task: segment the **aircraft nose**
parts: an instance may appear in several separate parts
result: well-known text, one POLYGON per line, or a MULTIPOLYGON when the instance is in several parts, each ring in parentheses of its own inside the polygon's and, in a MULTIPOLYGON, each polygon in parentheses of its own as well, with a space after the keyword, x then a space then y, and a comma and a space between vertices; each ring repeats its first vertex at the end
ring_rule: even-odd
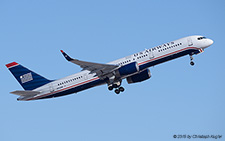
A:
POLYGON ((209 46, 213 44, 215 42, 213 40, 209 39, 208 40, 209 46))

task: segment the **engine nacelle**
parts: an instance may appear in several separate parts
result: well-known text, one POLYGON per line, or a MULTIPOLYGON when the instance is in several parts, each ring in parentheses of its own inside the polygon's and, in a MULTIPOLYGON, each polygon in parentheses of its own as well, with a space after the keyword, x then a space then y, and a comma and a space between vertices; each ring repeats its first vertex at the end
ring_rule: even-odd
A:
POLYGON ((118 69, 118 72, 120 76, 124 76, 128 75, 128 76, 136 73, 139 72, 139 67, 137 63, 138 62, 131 62, 133 63, 128 63, 130 64, 125 65, 118 69))
POLYGON ((128 84, 139 82, 141 82, 150 78, 151 77, 151 73, 149 69, 147 69, 137 74, 133 75, 129 77, 127 77, 127 80, 128 84))

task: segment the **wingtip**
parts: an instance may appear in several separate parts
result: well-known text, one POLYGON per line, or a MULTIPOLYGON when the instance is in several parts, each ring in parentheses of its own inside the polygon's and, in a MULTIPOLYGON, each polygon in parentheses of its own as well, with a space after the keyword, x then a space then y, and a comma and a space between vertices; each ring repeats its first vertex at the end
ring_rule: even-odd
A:
POLYGON ((67 60, 69 61, 74 60, 69 56, 62 50, 60 50, 63 55, 66 59, 67 60))

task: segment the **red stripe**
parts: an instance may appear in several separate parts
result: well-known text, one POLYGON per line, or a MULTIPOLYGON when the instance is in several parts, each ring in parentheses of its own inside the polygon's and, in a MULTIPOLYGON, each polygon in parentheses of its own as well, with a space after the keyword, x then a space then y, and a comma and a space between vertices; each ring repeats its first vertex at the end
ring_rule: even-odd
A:
MULTIPOLYGON (((74 87, 87 83, 95 80, 100 79, 97 77, 95 78, 94 78, 90 80, 85 81, 71 86, 69 87, 67 87, 63 89, 49 93, 42 95, 39 96, 34 98, 26 99, 28 100, 32 100, 36 99, 50 95, 52 95, 52 94, 60 92, 74 87)), ((144 62, 139 63, 138 65, 141 65, 151 61, 165 57, 170 55, 173 54, 186 50, 191 49, 199 49, 195 47, 188 47, 168 54, 162 56, 152 59, 149 60, 144 62)))
POLYGON ((17 64, 19 63, 13 62, 5 65, 7 66, 5 67, 9 68, 13 67, 20 64, 17 64))
POLYGON ((98 77, 94 78, 90 80, 85 81, 71 86, 65 88, 60 90, 49 93, 42 95, 39 96, 34 98, 27 99, 27 100, 31 100, 38 99, 39 98, 48 96, 53 94, 56 93, 69 89, 83 84, 93 81, 98 79, 98 77))
POLYGON ((142 65, 148 62, 154 61, 154 60, 158 59, 169 56, 170 55, 175 54, 182 51, 190 49, 199 49, 195 47, 189 47, 182 49, 168 54, 162 56, 152 59, 139 63, 138 65, 142 65))

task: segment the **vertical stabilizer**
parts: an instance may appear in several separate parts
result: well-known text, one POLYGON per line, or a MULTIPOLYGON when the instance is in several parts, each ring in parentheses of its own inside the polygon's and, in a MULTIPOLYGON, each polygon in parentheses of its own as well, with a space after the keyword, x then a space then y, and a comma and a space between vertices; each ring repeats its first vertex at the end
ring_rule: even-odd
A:
POLYGON ((14 76, 20 84, 25 90, 32 90, 39 87, 44 85, 52 81, 50 80, 49 80, 34 72, 19 64, 15 62, 11 62, 13 63, 6 64, 6 66, 14 76))

